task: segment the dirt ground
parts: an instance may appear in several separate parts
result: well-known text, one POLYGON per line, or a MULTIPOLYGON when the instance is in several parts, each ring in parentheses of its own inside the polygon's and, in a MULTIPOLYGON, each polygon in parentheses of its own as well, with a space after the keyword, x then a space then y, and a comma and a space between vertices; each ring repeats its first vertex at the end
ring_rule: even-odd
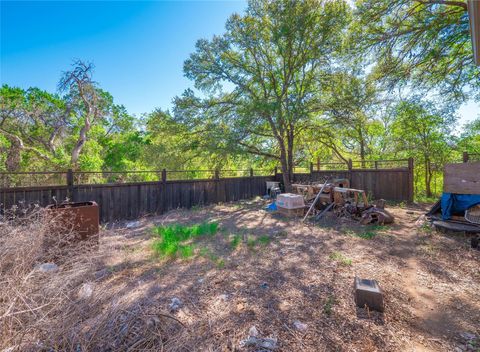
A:
POLYGON ((383 227, 359 226, 353 221, 329 217, 316 224, 303 224, 297 219, 288 219, 264 211, 264 201, 257 200, 192 209, 173 211, 162 216, 145 218, 136 223, 111 225, 101 233, 101 246, 110 248, 110 254, 98 269, 94 285, 114 292, 117 300, 132 305, 148 302, 181 322, 182 343, 175 346, 178 350, 223 351, 229 350, 252 351, 268 350, 269 346, 250 346, 244 341, 257 330, 259 338, 270 338, 278 351, 480 351, 480 302, 478 294, 480 287, 480 251, 471 249, 467 237, 446 235, 435 232, 421 220, 426 207, 388 207, 397 219, 393 225, 383 227), (195 224, 204 221, 217 221, 221 226, 216 236, 198 240, 197 248, 207 248, 215 259, 199 255, 186 259, 162 259, 155 257, 151 249, 153 226, 170 224, 195 224), (386 310, 383 314, 355 307, 353 296, 353 282, 355 276, 377 280, 384 293, 386 310), (269 235, 270 243, 248 245, 248 238, 257 238, 269 235), (231 244, 232 235, 241 235, 242 241, 235 249, 231 244), (178 305, 172 309, 172 298, 178 305))

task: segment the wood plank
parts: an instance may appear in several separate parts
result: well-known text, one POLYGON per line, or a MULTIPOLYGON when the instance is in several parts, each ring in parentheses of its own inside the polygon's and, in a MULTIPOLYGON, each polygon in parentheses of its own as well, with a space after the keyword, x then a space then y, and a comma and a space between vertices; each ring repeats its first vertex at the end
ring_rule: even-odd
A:
POLYGON ((444 172, 444 192, 460 194, 480 194, 480 162, 473 162, 467 163, 446 164, 444 172))

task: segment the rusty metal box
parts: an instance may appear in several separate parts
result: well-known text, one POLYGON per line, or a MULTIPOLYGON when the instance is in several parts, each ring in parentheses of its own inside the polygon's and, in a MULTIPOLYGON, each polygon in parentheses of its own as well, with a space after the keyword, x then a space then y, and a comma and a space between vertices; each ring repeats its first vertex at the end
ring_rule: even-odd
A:
POLYGON ((87 202, 72 202, 55 205, 50 205, 46 207, 53 219, 52 226, 55 227, 55 231, 66 232, 73 232, 77 235, 74 237, 78 240, 91 240, 98 241, 99 225, 99 208, 97 203, 93 201, 87 202))
POLYGON ((357 306, 364 309, 366 305, 370 310, 375 310, 380 312, 384 312, 384 306, 383 293, 378 284, 376 280, 362 279, 355 277, 354 281, 355 301, 357 306))

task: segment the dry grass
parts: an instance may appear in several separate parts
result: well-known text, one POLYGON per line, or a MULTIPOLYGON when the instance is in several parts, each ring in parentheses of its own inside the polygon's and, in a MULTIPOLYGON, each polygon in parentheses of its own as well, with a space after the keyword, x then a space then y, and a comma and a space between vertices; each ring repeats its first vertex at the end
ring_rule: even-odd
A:
POLYGON ((56 220, 40 209, 36 209, 26 217, 21 218, 5 216, 0 225, 0 350, 13 351, 104 351, 150 350, 157 351, 165 347, 175 351, 177 346, 182 346, 175 340, 177 335, 182 334, 183 326, 177 320, 147 301, 130 301, 121 295, 119 291, 96 283, 96 269, 102 266, 102 262, 107 255, 108 248, 86 242, 71 244, 74 233, 60 234, 51 231, 57 227, 56 220), (58 265, 59 271, 52 273, 44 273, 37 269, 40 263, 54 263, 58 265))
POLYGON ((0 293, 0 349, 15 346, 17 350, 92 351, 255 351, 259 348, 241 347, 242 340, 246 339, 252 326, 257 328, 261 336, 278 339, 278 351, 451 351, 463 341, 458 337, 460 332, 480 333, 480 306, 478 301, 480 252, 471 250, 466 239, 433 233, 415 222, 421 210, 392 208, 397 219, 394 225, 380 229, 372 236, 359 236, 372 228, 360 227, 349 221, 325 219, 322 223, 314 225, 286 219, 264 212, 262 202, 242 202, 234 204, 211 206, 190 211, 176 210, 162 216, 142 219, 139 227, 131 229, 118 225, 102 231, 98 248, 76 246, 68 249, 42 245, 46 236, 51 238, 49 220, 40 212, 28 221, 11 221, 0 224, 0 264, 2 289, 0 293), (204 250, 187 259, 155 256, 152 249, 154 227, 179 224, 189 226, 207 221, 219 223, 219 231, 215 235, 193 239, 195 245, 204 250), (377 280, 385 293, 386 312, 382 314, 354 307, 352 291, 354 275, 377 280), (36 264, 55 260, 61 269, 56 274, 41 274, 34 270, 36 264), (182 301, 180 309, 169 312, 169 305, 174 296, 182 301), (86 283, 94 289, 91 297, 82 297, 81 291, 86 283), (306 330, 295 329, 297 320, 306 325, 306 330), (407 214, 407 210, 415 210, 415 215, 407 214))

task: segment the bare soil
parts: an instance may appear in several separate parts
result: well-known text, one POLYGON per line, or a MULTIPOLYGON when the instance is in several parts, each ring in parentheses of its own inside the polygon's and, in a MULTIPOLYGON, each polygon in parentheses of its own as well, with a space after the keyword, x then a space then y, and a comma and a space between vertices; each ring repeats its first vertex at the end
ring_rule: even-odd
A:
POLYGON ((182 323, 182 341, 170 350, 222 351, 233 350, 260 350, 252 347, 241 347, 253 325, 262 337, 276 338, 279 351, 447 351, 478 350, 480 330, 480 274, 479 269, 480 251, 471 249, 466 236, 439 234, 423 223, 422 216, 426 207, 388 207, 397 219, 393 225, 383 227, 361 226, 351 220, 328 217, 318 223, 303 224, 297 219, 287 219, 264 211, 265 202, 259 200, 205 207, 193 210, 176 210, 162 216, 144 218, 133 228, 126 228, 124 224, 115 224, 102 232, 100 246, 110 248, 109 254, 96 269, 95 292, 113 291, 117 300, 132 306, 145 302, 182 323), (198 240, 196 249, 207 248, 217 259, 197 254, 191 259, 162 259, 155 256, 151 249, 153 227, 172 223, 193 224, 204 221, 218 221, 221 229, 216 236, 198 240), (353 300, 353 282, 355 276, 377 280, 384 293, 385 313, 379 313, 356 307, 353 300), (272 240, 267 244, 247 245, 248 238, 257 238, 266 235, 272 240), (169 305, 175 296, 182 302, 181 309, 170 311, 169 305), (239 235, 244 239, 238 247, 232 249, 231 240, 233 235, 239 235), (466 332, 476 336, 469 346, 462 334, 466 332), (295 328, 295 322, 306 324, 306 329, 295 328))

